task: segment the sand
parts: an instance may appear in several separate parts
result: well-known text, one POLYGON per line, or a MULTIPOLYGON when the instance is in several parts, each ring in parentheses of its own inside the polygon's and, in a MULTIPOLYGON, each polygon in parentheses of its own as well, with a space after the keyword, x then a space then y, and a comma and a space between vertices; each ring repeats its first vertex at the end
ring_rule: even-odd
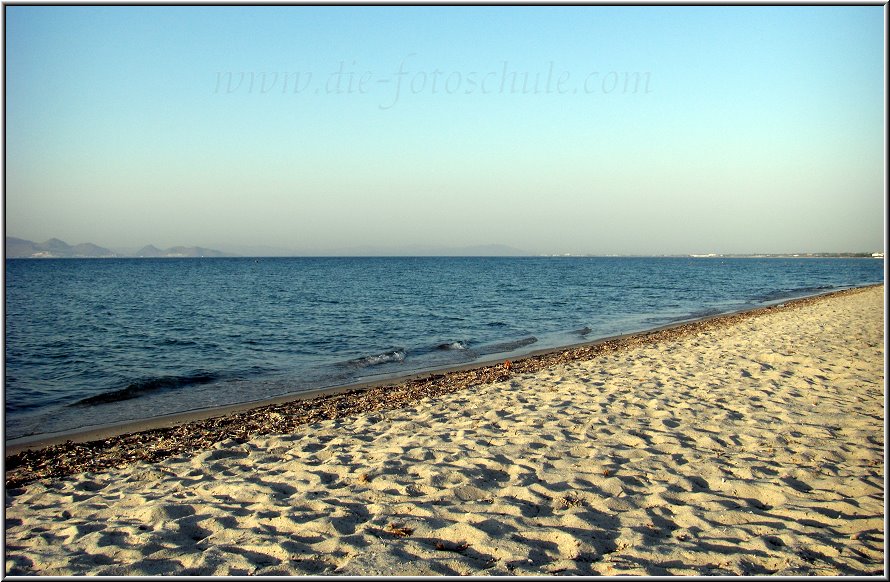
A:
POLYGON ((528 373, 516 372, 504 380, 418 401, 406 407, 317 422, 296 432, 224 441, 210 449, 106 471, 39 481, 6 491, 6 574, 397 575, 428 574, 511 575, 560 574, 749 574, 820 575, 884 573, 884 290, 882 286, 766 313, 720 328, 621 350, 528 373))

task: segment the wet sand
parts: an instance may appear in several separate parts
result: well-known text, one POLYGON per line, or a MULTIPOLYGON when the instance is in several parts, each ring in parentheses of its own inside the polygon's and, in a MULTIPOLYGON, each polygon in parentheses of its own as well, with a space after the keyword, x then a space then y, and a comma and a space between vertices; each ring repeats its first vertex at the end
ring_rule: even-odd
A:
POLYGON ((6 574, 75 574, 627 574, 880 574, 884 572, 884 460, 883 285, 655 332, 498 365, 297 403, 277 404, 216 419, 88 443, 71 443, 7 456, 6 574))

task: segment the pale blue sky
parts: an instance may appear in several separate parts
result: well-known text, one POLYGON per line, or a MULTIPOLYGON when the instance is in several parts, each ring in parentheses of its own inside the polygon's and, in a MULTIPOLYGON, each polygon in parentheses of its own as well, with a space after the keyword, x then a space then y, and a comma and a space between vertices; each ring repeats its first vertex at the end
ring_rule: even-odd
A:
POLYGON ((90 7, 6 6, 7 136, 6 234, 39 241, 52 237, 113 247, 196 245, 232 248, 245 245, 268 245, 308 252, 368 245, 394 246, 507 244, 535 253, 633 253, 868 251, 883 249, 884 152, 883 7, 90 7))

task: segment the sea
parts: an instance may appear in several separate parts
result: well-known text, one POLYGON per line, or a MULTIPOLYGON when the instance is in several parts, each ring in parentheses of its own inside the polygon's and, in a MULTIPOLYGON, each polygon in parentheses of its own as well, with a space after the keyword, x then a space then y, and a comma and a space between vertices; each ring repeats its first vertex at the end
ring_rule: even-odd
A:
POLYGON ((250 402, 322 388, 395 378, 418 372, 519 357, 532 351, 569 346, 707 316, 781 303, 790 299, 883 282, 883 261, 869 258, 495 257, 350 258, 7 259, 5 266, 5 441, 219 406, 250 402))

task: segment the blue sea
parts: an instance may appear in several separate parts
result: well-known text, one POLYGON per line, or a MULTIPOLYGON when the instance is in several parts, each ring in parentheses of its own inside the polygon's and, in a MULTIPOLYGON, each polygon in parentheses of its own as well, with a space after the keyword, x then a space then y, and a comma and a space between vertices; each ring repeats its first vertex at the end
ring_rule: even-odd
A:
POLYGON ((153 417, 158 415, 257 400, 329 386, 345 385, 444 367, 516 357, 539 349, 564 346, 715 314, 760 306, 843 288, 883 282, 883 261, 874 259, 754 258, 308 258, 5 260, 5 439, 153 417))

